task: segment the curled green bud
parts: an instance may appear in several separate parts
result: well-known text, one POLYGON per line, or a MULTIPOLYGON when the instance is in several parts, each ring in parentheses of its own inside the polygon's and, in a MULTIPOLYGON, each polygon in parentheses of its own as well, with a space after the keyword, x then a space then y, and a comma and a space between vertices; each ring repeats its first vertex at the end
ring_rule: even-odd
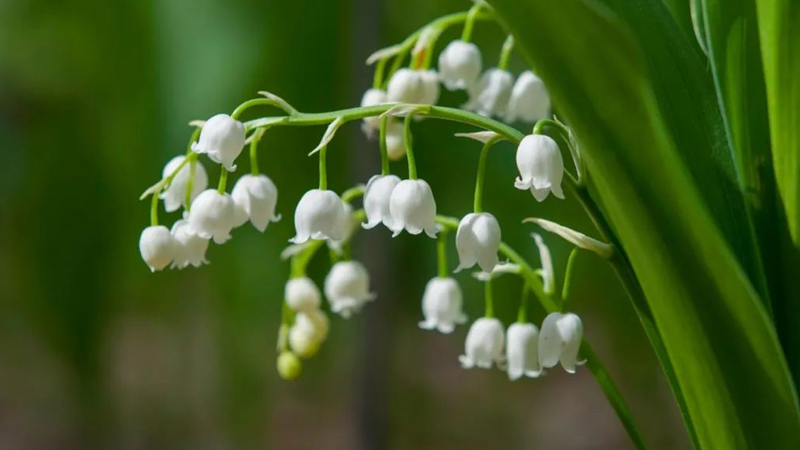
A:
POLYGON ((302 372, 302 364, 299 358, 294 353, 287 351, 280 354, 277 360, 277 369, 280 377, 288 381, 298 379, 302 372))

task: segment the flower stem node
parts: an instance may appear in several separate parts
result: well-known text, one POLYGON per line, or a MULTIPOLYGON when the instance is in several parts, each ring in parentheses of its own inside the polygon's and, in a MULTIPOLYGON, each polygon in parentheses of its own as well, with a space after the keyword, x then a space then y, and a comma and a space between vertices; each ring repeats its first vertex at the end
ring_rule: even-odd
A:
POLYGON ((174 259, 176 255, 178 244, 173 237, 169 229, 161 225, 156 225, 145 228, 140 235, 139 246, 141 256, 152 272, 160 271, 167 267, 174 259))
POLYGON ((530 190, 535 199, 540 202, 546 199, 550 192, 559 199, 565 199, 561 186, 564 173, 564 166, 562 156, 557 143, 550 136, 533 134, 526 136, 519 144, 516 154, 516 162, 520 175, 515 182, 515 188, 522 190, 530 190))
POLYGON ((234 224, 237 227, 243 225, 248 219, 258 231, 264 232, 270 222, 278 222, 281 217, 275 213, 278 196, 277 188, 270 178, 264 175, 255 175, 247 174, 239 178, 232 191, 231 196, 236 206, 236 220, 234 224))
MULTIPOLYGON (((369 89, 363 94, 360 106, 363 107, 368 107, 382 104, 387 102, 387 95, 384 90, 375 88, 369 89)), ((380 127, 380 118, 376 116, 364 118, 363 121, 362 130, 368 138, 373 139, 380 127)))
POLYGON ((465 216, 459 224, 456 236, 456 245, 460 262, 456 272, 473 267, 477 263, 485 273, 491 273, 499 261, 497 254, 501 240, 501 232, 499 224, 495 217, 489 213, 470 213, 465 216))
POLYGON ((506 355, 508 364, 507 371, 510 380, 514 381, 524 377, 537 378, 543 373, 538 359, 539 331, 535 325, 528 323, 515 323, 508 327, 507 334, 506 355))
POLYGON ((402 122, 392 119, 390 119, 387 125, 386 138, 386 142, 387 154, 390 160, 395 161, 401 160, 406 154, 406 148, 404 138, 404 127, 402 122))
POLYGON ((482 57, 479 48, 473 43, 460 40, 454 40, 440 53, 439 60, 439 75, 442 82, 449 91, 468 89, 472 88, 480 76, 482 68, 482 57))
POLYGON ((315 283, 309 277, 299 277, 288 280, 285 286, 284 297, 289 308, 297 312, 318 310, 321 304, 321 294, 315 283))
POLYGON ((437 330, 442 333, 447 334, 451 333, 457 324, 464 324, 467 320, 467 315, 462 311, 463 297, 462 292, 456 280, 452 278, 437 277, 430 280, 425 287, 422 302, 422 309, 425 320, 419 323, 419 327, 426 330, 437 330))
POLYGON ((413 235, 420 234, 423 230, 430 238, 435 238, 438 229, 435 223, 436 205, 430 186, 422 179, 403 180, 393 189, 390 199, 390 213, 392 220, 393 237, 397 236, 404 230, 413 235))
POLYGON ((211 160, 222 165, 229 171, 234 171, 236 167, 233 163, 242 151, 245 144, 246 136, 244 125, 227 114, 218 114, 206 121, 202 129, 198 142, 192 144, 192 150, 196 153, 203 154, 207 154, 211 160))
POLYGON ((505 117, 506 121, 510 123, 519 120, 524 122, 533 123, 539 120, 547 118, 550 112, 551 102, 549 94, 542 80, 531 71, 525 71, 517 79, 512 89, 507 111, 505 117))
POLYGON ((277 369, 280 377, 287 381, 292 381, 298 378, 302 372, 302 363, 296 355, 288 351, 284 351, 279 356, 277 360, 277 369))
POLYGON ((390 213, 390 200, 392 192, 401 181, 396 175, 375 175, 368 181, 364 195, 363 202, 367 222, 362 224, 363 228, 367 229, 371 229, 380 224, 384 224, 387 228, 392 229, 392 217, 390 213))
POLYGON ((482 76, 479 82, 469 91, 470 97, 469 101, 464 105, 465 109, 471 110, 488 117, 505 115, 508 105, 514 81, 513 76, 508 71, 496 68, 489 68, 482 76))
POLYGON ((209 245, 209 240, 201 237, 193 230, 188 220, 178 220, 172 226, 171 233, 176 242, 177 248, 171 268, 175 268, 182 269, 189 266, 198 267, 208 263, 205 257, 205 254, 209 245))
POLYGON ((563 368, 569 373, 575 373, 576 366, 585 363, 577 361, 583 333, 583 327, 580 318, 574 313, 563 314, 555 312, 548 315, 543 322, 540 335, 538 348, 540 365, 544 368, 552 368, 560 362, 563 368))
POLYGON ((295 317, 294 323, 290 329, 288 335, 288 342, 290 347, 295 354, 302 358, 309 358, 315 355, 327 337, 330 327, 328 318, 319 308, 298 313, 295 317))
POLYGON ((404 68, 397 71, 391 78, 387 87, 387 100, 390 102, 396 102, 412 104, 436 104, 440 94, 438 75, 432 70, 416 70, 404 68))
MULTIPOLYGON (((168 212, 172 212, 178 210, 181 206, 188 207, 185 203, 187 190, 191 174, 191 169, 190 164, 184 164, 185 156, 181 155, 175 157, 168 162, 163 169, 162 178, 168 178, 181 164, 185 165, 177 172, 167 188, 161 193, 160 197, 164 202, 164 209, 168 212)), ((208 178, 207 173, 204 167, 201 163, 195 161, 195 171, 190 198, 192 202, 208 185, 208 178)))
POLYGON ((188 221, 191 228, 198 236, 204 239, 213 239, 215 243, 222 244, 231 238, 230 232, 234 227, 236 219, 236 206, 230 195, 226 193, 222 194, 215 189, 207 189, 199 195, 193 204, 188 217, 188 221))
POLYGON ((354 312, 358 312, 366 302, 375 300, 376 294, 369 292, 369 275, 365 267, 357 261, 342 261, 333 265, 325 280, 324 291, 333 312, 339 314, 345 318, 349 318, 354 312))
POLYGON ((313 189, 305 193, 296 207, 294 221, 295 219, 296 236, 289 241, 296 244, 302 244, 310 239, 319 240, 342 240, 345 236, 344 224, 346 212, 342 200, 335 192, 328 190, 313 189))
POLYGON ((504 341, 504 329, 502 324, 499 319, 493 318, 483 317, 476 320, 472 325, 467 335, 465 346, 465 354, 460 356, 459 360, 463 368, 469 369, 477 367, 477 368, 490 369, 495 363, 498 367, 502 367, 506 364, 503 353, 504 341))

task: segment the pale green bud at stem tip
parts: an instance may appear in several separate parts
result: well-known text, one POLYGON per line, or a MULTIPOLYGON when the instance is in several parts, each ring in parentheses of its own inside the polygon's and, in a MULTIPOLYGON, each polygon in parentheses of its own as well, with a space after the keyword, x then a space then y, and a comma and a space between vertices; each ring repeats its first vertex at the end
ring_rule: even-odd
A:
POLYGON ((287 381, 292 381, 298 378, 302 373, 302 364, 299 358, 291 352, 285 351, 280 354, 277 360, 277 369, 281 378, 287 381))

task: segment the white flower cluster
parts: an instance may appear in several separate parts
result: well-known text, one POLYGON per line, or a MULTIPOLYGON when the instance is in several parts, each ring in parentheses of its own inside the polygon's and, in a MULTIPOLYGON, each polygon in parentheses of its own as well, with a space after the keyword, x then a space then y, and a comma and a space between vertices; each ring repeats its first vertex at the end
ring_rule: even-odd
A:
MULTIPOLYGON (((222 244, 231 238, 230 232, 249 221, 262 233, 270 222, 280 220, 280 216, 275 213, 278 195, 277 188, 266 175, 244 175, 236 183, 230 195, 208 187, 208 175, 202 164, 195 160, 187 162, 185 156, 178 156, 169 161, 163 171, 163 179, 172 179, 160 195, 166 211, 172 212, 184 207, 184 218, 175 222, 170 230, 161 224, 145 228, 141 234, 139 244, 141 256, 152 271, 159 271, 169 266, 180 269, 190 266, 199 267, 207 262, 205 255, 211 238, 218 244, 222 244)), ((208 119, 203 126, 198 142, 193 143, 192 149, 195 153, 208 155, 210 159, 221 164, 225 170, 233 170, 236 157, 240 154, 245 143, 245 132, 243 124, 227 115, 221 114, 208 119)))

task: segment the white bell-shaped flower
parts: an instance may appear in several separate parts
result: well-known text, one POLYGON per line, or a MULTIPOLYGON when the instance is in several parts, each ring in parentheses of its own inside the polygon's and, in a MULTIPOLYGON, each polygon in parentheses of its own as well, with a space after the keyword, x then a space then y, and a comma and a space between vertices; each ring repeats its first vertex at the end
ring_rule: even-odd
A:
POLYGON ((397 184, 393 190, 390 199, 390 214, 392 218, 392 228, 394 238, 404 230, 414 235, 420 234, 423 230, 430 238, 435 238, 438 230, 435 223, 436 205, 430 186, 423 180, 418 179, 414 180, 404 180, 397 184))
POLYGON ((151 270, 153 272, 162 270, 170 264, 176 256, 177 244, 169 230, 164 226, 159 225, 146 227, 140 235, 139 246, 141 256, 151 270))
POLYGON ((295 213, 295 219, 296 236, 289 241, 296 244, 301 244, 310 239, 321 240, 342 240, 345 236, 345 230, 343 226, 346 212, 341 199, 334 191, 314 189, 305 193, 298 204, 295 213))
POLYGON ((491 68, 484 73, 479 82, 470 90, 470 99, 465 106, 466 109, 474 111, 485 116, 497 116, 504 115, 507 109, 514 82, 513 76, 507 71, 496 68, 491 68))
POLYGON ((285 286, 284 295, 284 299, 291 310, 299 312, 315 310, 319 308, 321 303, 321 294, 315 283, 309 277, 296 277, 288 280, 285 286))
MULTIPOLYGON (((387 94, 383 89, 371 88, 366 91, 362 97, 361 103, 360 107, 367 107, 379 105, 387 102, 387 94)), ((371 116, 363 119, 362 131, 366 134, 368 138, 373 139, 380 126, 381 119, 377 116, 371 116)))
POLYGON ((390 80, 387 87, 387 98, 388 102, 398 102, 416 104, 435 104, 438 100, 440 91, 439 86, 438 76, 435 71, 429 70, 415 70, 407 68, 397 70, 390 80))
POLYGON ((328 240, 326 245, 338 255, 342 255, 344 246, 351 238, 357 229, 360 223, 354 215, 353 212, 353 208, 351 204, 343 201, 343 206, 345 213, 342 217, 341 225, 340 226, 343 231, 343 238, 338 240, 328 240))
POLYGON ((342 261, 333 265, 325 280, 324 291, 333 312, 339 314, 345 318, 349 318, 352 313, 359 311, 364 304, 377 298, 374 293, 369 292, 369 275, 365 267, 357 261, 342 261))
MULTIPOLYGON (((168 187, 161 193, 160 197, 164 202, 164 207, 167 212, 172 212, 178 210, 182 205, 185 209, 186 192, 191 174, 191 164, 187 163, 179 170, 168 187)), ((207 173, 203 165, 199 161, 195 161, 195 174, 192 185, 191 201, 193 201, 201 192, 207 188, 208 182, 208 178, 207 173)), ((164 168, 161 176, 165 178, 170 175, 182 164, 186 157, 181 155, 175 157, 168 162, 164 168)))
POLYGON ((205 259, 205 254, 209 245, 209 240, 199 236, 191 226, 188 220, 183 219, 175 222, 172 227, 171 233, 175 239, 177 246, 176 255, 171 267, 181 269, 191 265, 195 267, 199 267, 209 262, 205 259))
POLYGON ((498 263, 498 258, 497 254, 501 240, 501 229, 496 219, 491 213, 469 213, 459 223, 456 236, 456 245, 460 262, 456 272, 470 268, 477 263, 485 273, 490 273, 498 263))
POLYGON ((577 365, 584 364, 577 361, 583 333, 583 327, 580 319, 576 314, 570 313, 563 314, 559 313, 551 313, 545 319, 542 325, 538 346, 539 362, 542 368, 551 368, 560 362, 563 368, 570 373, 574 373, 577 365))
POLYGON ((231 197, 227 193, 221 194, 215 189, 207 189, 199 195, 193 203, 188 217, 188 221, 191 228, 196 234, 202 238, 207 239, 213 238, 214 242, 221 245, 231 238, 230 232, 234 227, 236 219, 236 206, 231 197))
POLYGON ((406 153, 406 149, 404 139, 404 126, 402 122, 394 119, 390 119, 387 125, 386 138, 386 146, 389 159, 393 161, 397 161, 403 158, 406 153))
POLYGON ((483 317, 476 320, 472 325, 467 335, 465 346, 465 354, 458 357, 462 367, 469 369, 475 367, 489 369, 494 363, 499 367, 503 367, 505 362, 503 353, 504 343, 504 329, 502 324, 497 318, 491 318, 483 317))
POLYGON ((507 370, 509 379, 513 381, 525 376, 532 378, 536 378, 540 376, 542 372, 538 357, 539 331, 535 325, 528 323, 514 323, 507 330, 506 346, 507 370))
POLYGON ((475 44, 458 40, 454 40, 440 53, 439 60, 439 74, 442 82, 448 90, 467 89, 472 86, 477 82, 482 70, 482 58, 480 50, 475 44))
POLYGON ((321 311, 317 309, 296 313, 294 322, 289 331, 288 336, 288 342, 290 347, 294 353, 303 358, 307 358, 313 356, 317 352, 327 336, 329 329, 329 322, 327 316, 321 311))
POLYGON ((530 190, 535 199, 540 202, 544 200, 551 191, 556 198, 565 199, 561 186, 564 172, 563 159, 557 143, 547 135, 527 135, 520 143, 516 153, 516 162, 520 175, 515 182, 515 187, 522 190, 530 190))
POLYGON ((246 135, 244 125, 226 114, 218 114, 207 120, 203 126, 198 141, 192 144, 192 150, 197 153, 202 154, 207 154, 211 160, 222 165, 229 171, 235 170, 234 161, 242 151, 246 140, 246 135))
POLYGON ((392 218, 390 212, 390 198, 393 190, 400 182, 399 176, 391 175, 375 175, 368 180, 363 199, 363 203, 367 221, 361 225, 366 229, 370 229, 382 223, 388 228, 392 230, 392 218))
POLYGON ((507 122, 513 122, 517 120, 532 123, 548 117, 550 111, 551 103, 549 94, 542 80, 530 71, 526 71, 520 75, 516 81, 512 90, 505 117, 507 122))
POLYGON ((235 226, 241 226, 249 219, 255 228, 263 233, 270 221, 276 222, 280 220, 280 215, 274 214, 278 197, 278 192, 276 187, 269 177, 262 175, 254 175, 248 174, 242 176, 236 183, 230 195, 237 206, 237 218, 235 226))
POLYGON ((437 277, 430 280, 425 287, 422 302, 422 309, 425 320, 419 323, 420 328, 427 330, 437 330, 442 333, 451 333, 457 324, 463 324, 468 319, 462 309, 463 298, 461 289, 456 281, 452 278, 437 277))

